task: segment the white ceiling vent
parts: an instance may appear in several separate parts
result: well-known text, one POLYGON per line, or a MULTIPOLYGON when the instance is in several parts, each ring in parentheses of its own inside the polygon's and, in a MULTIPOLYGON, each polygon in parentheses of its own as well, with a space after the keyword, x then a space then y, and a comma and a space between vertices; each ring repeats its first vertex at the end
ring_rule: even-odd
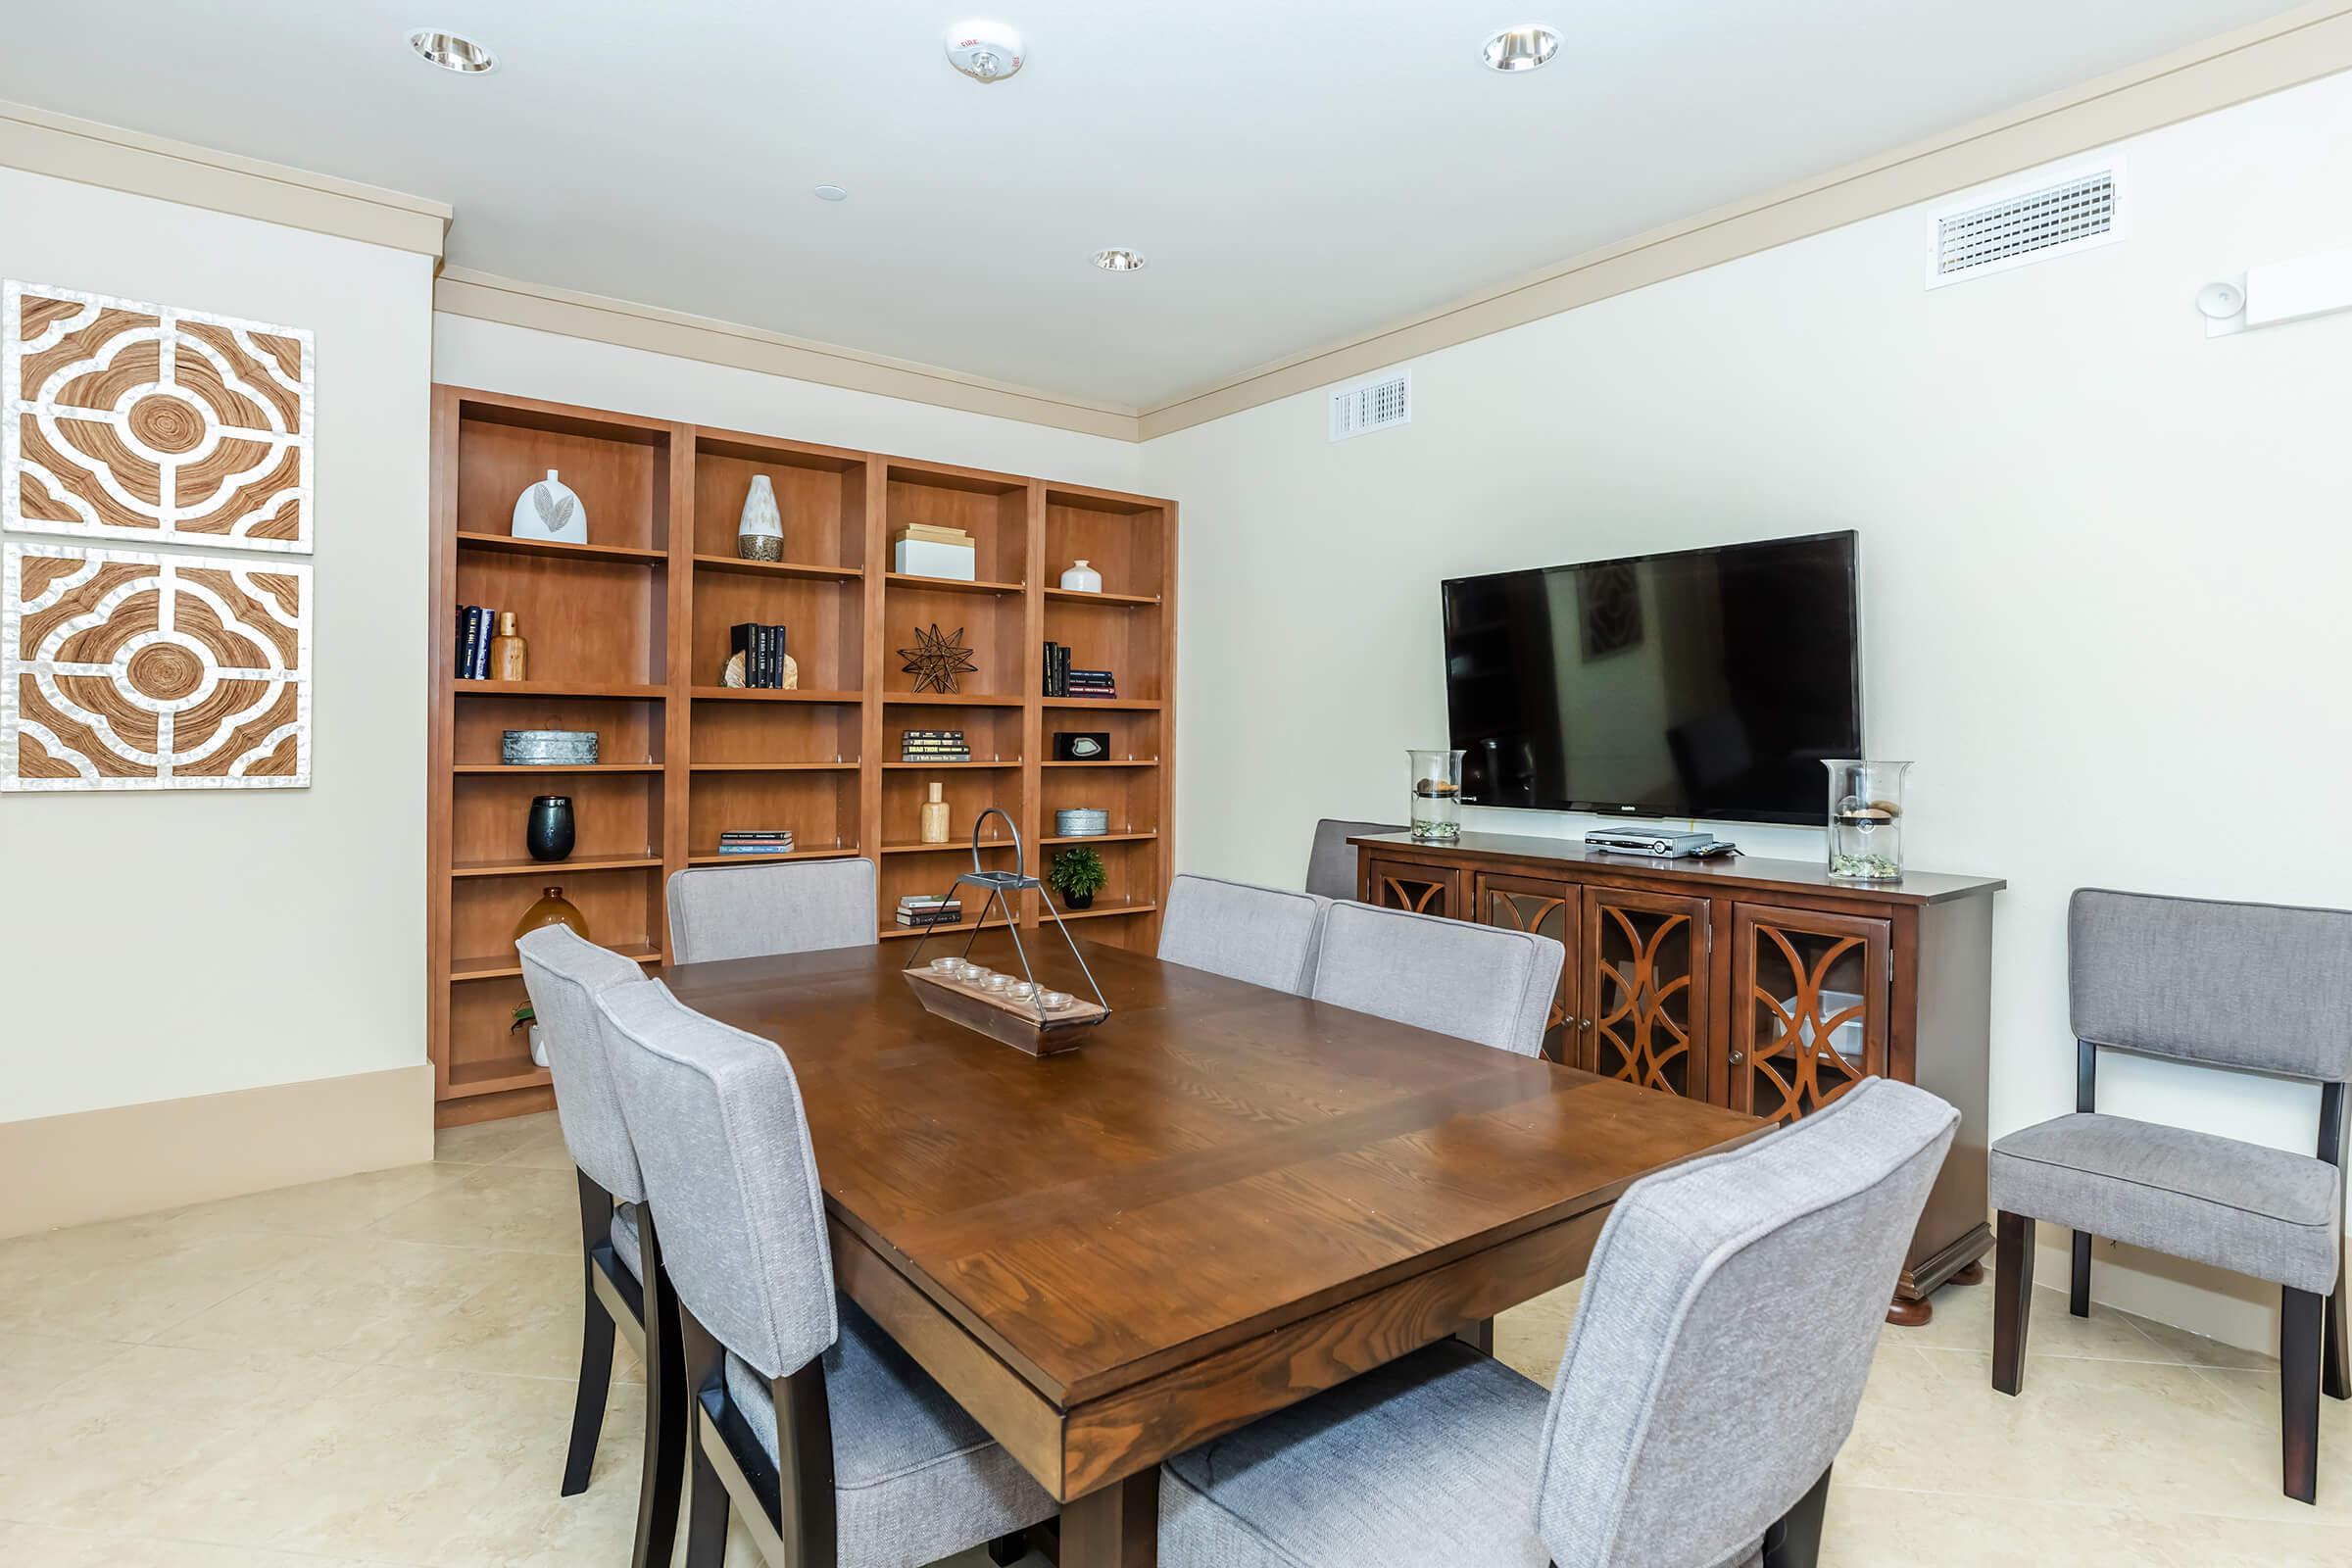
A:
POLYGON ((1333 391, 1330 396, 1330 440, 1339 441, 1410 421, 1410 370, 1396 370, 1333 391))
POLYGON ((2121 199, 2124 170, 2118 160, 2053 179, 2045 175, 2034 185, 1988 202, 1978 196, 1967 206, 1932 214, 1928 285, 1936 287, 2004 270, 2113 242, 2123 237, 2121 199))

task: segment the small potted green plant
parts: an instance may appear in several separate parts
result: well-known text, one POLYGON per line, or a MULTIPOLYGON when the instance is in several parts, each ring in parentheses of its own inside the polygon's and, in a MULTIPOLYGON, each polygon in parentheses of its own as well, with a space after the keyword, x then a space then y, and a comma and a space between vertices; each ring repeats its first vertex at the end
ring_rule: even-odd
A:
POLYGON ((1057 852, 1053 861, 1047 879, 1049 886, 1061 894, 1064 906, 1072 910, 1082 910, 1091 906, 1095 894, 1107 883, 1107 872, 1100 856, 1092 848, 1074 847, 1057 852))
POLYGON ((545 1047, 533 1004, 526 1000, 513 1009, 510 1033, 527 1030, 528 1049, 534 1064, 544 1068, 549 1064, 545 1047))

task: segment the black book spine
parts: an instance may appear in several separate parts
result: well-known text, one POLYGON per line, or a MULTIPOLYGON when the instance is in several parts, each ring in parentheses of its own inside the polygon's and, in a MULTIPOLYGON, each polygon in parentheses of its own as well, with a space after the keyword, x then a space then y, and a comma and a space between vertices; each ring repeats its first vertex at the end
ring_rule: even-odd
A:
POLYGON ((456 652, 455 670, 457 679, 471 679, 473 656, 473 640, 477 632, 476 607, 465 606, 458 611, 456 618, 456 652))
POLYGON ((756 628, 753 623, 735 623, 730 626, 729 660, 736 655, 745 655, 743 677, 746 687, 756 684, 752 664, 753 634, 756 628))
POLYGON ((758 627, 757 636, 760 676, 759 684, 762 689, 775 690, 779 683, 777 662, 775 654, 773 628, 763 623, 758 627))
POLYGON ((771 625, 773 651, 774 684, 780 690, 784 685, 783 668, 788 650, 787 627, 782 624, 771 625))
POLYGON ((1058 662, 1057 689, 1056 695, 1065 699, 1071 696, 1070 684, 1072 662, 1072 650, 1066 645, 1062 645, 1057 648, 1058 662))
POLYGON ((468 617, 465 652, 464 672, 466 679, 480 679, 486 676, 486 622, 489 612, 484 606, 467 608, 468 617))

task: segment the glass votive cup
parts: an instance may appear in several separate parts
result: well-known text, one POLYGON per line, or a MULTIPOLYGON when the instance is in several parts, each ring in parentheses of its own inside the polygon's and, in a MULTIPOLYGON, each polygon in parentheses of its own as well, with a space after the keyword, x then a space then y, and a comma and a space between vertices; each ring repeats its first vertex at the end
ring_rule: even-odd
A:
POLYGON ((1005 994, 1009 1000, 1021 1002, 1031 1001, 1037 994, 1038 988, 1033 982, 1025 980, 1011 981, 1005 989, 1005 994))
POLYGON ((1064 1010, 1071 1006, 1073 999, 1069 993, 1049 990, 1039 993, 1036 1000, 1041 1007, 1050 1012, 1064 1010))

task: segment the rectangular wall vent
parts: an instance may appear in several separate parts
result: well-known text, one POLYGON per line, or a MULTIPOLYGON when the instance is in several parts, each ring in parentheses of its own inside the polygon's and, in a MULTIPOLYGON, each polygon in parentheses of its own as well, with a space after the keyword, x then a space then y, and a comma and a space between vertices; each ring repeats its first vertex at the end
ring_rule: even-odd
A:
POLYGON ((1410 371, 1398 370, 1332 392, 1330 399, 1330 439, 1338 441, 1410 421, 1410 371))
POLYGON ((2121 166, 2101 168, 2000 199, 1934 215, 1928 285, 1933 287, 1996 272, 2121 239, 2121 166))

